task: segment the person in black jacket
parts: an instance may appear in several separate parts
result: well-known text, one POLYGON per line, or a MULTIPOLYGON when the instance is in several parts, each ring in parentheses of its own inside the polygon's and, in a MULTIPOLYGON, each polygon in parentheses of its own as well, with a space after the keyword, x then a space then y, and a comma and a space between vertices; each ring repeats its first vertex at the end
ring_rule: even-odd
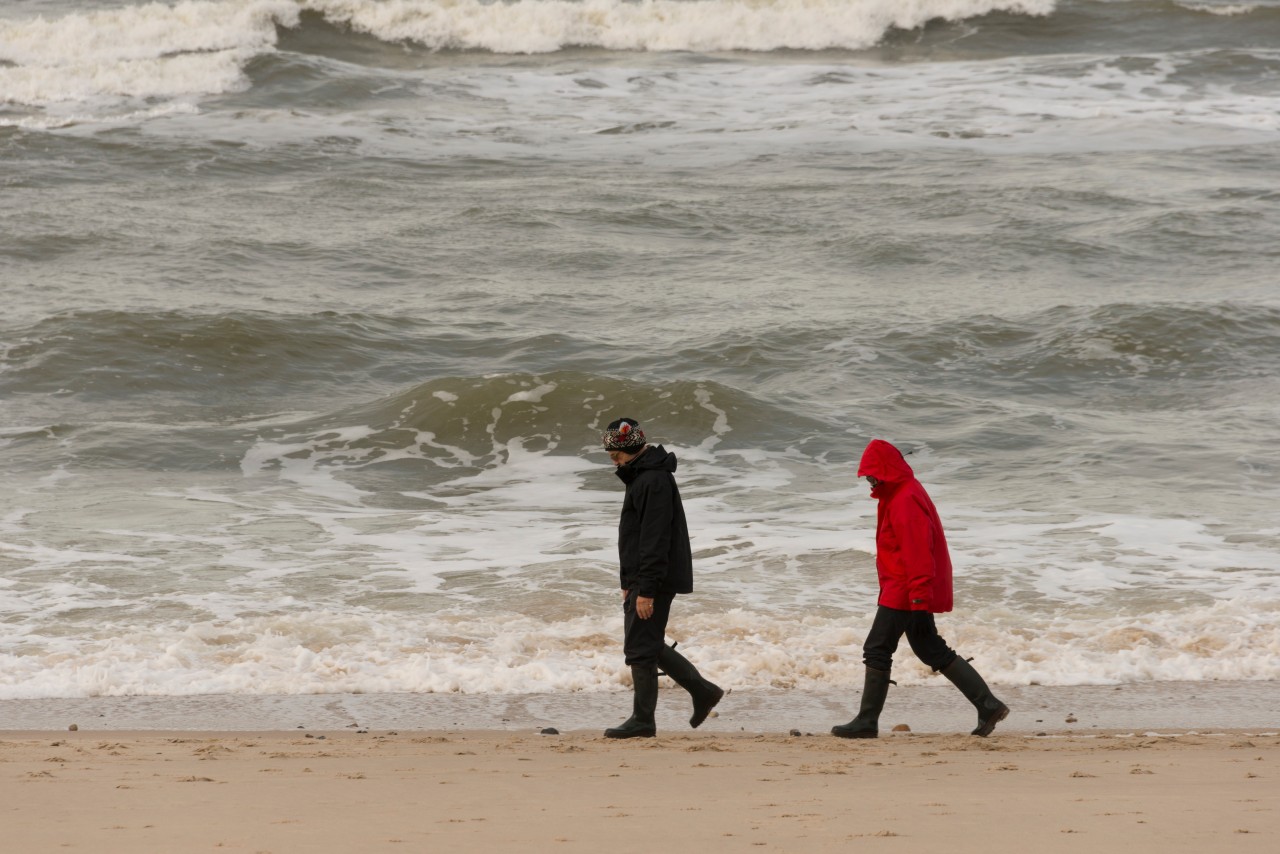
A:
POLYGON ((625 417, 609 424, 602 443, 626 488, 619 526, 620 581, 624 615, 624 655, 633 677, 633 715, 620 726, 604 731, 607 738, 654 737, 659 667, 691 695, 693 707, 690 725, 696 729, 725 695, 722 689, 702 677, 694 665, 665 643, 665 631, 675 594, 692 592, 692 558, 687 524, 675 478, 677 459, 660 445, 648 445, 637 421, 625 417))

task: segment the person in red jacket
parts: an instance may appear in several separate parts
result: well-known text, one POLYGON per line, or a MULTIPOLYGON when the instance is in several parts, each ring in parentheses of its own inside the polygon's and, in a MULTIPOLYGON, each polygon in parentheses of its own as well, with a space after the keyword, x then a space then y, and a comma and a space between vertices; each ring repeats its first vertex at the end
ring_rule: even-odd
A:
POLYGON ((952 567, 943 528, 935 506, 898 449, 883 439, 870 440, 860 460, 857 476, 867 478, 873 498, 877 498, 876 564, 880 587, 877 612, 863 647, 866 672, 859 714, 850 722, 832 728, 832 734, 844 738, 875 738, 878 734, 878 719, 887 697, 893 655, 904 633, 916 657, 952 682, 978 709, 978 725, 971 734, 987 737, 1009 713, 1008 707, 994 696, 985 682, 969 662, 953 651, 938 633, 933 615, 953 610, 952 567))

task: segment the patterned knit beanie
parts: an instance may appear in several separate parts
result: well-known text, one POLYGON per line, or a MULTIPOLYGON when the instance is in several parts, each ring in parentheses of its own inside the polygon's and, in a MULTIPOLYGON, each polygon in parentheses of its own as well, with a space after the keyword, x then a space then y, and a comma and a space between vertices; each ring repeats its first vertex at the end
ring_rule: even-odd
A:
POLYGON ((640 429, 639 423, 633 419, 623 418, 611 422, 602 437, 603 446, 606 451, 622 451, 626 453, 636 453, 646 445, 645 433, 640 429))

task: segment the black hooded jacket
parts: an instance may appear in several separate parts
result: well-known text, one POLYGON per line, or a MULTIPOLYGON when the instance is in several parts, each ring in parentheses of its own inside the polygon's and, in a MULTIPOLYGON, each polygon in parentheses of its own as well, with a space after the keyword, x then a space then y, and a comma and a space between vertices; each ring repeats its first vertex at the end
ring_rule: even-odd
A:
POLYGON ((658 445, 649 447, 629 463, 617 467, 616 474, 626 485, 619 527, 620 584, 622 589, 636 591, 638 596, 651 597, 658 593, 692 593, 692 562, 688 528, 679 492, 673 474, 677 466, 677 457, 658 445))

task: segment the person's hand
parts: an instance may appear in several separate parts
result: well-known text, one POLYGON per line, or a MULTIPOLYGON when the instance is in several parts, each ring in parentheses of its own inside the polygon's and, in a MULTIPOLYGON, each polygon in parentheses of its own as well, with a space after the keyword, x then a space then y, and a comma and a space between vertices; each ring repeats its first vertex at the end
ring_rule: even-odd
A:
POLYGON ((654 599, 649 597, 638 596, 636 600, 636 614, 641 619, 648 619, 653 615, 654 609, 653 607, 654 599))

